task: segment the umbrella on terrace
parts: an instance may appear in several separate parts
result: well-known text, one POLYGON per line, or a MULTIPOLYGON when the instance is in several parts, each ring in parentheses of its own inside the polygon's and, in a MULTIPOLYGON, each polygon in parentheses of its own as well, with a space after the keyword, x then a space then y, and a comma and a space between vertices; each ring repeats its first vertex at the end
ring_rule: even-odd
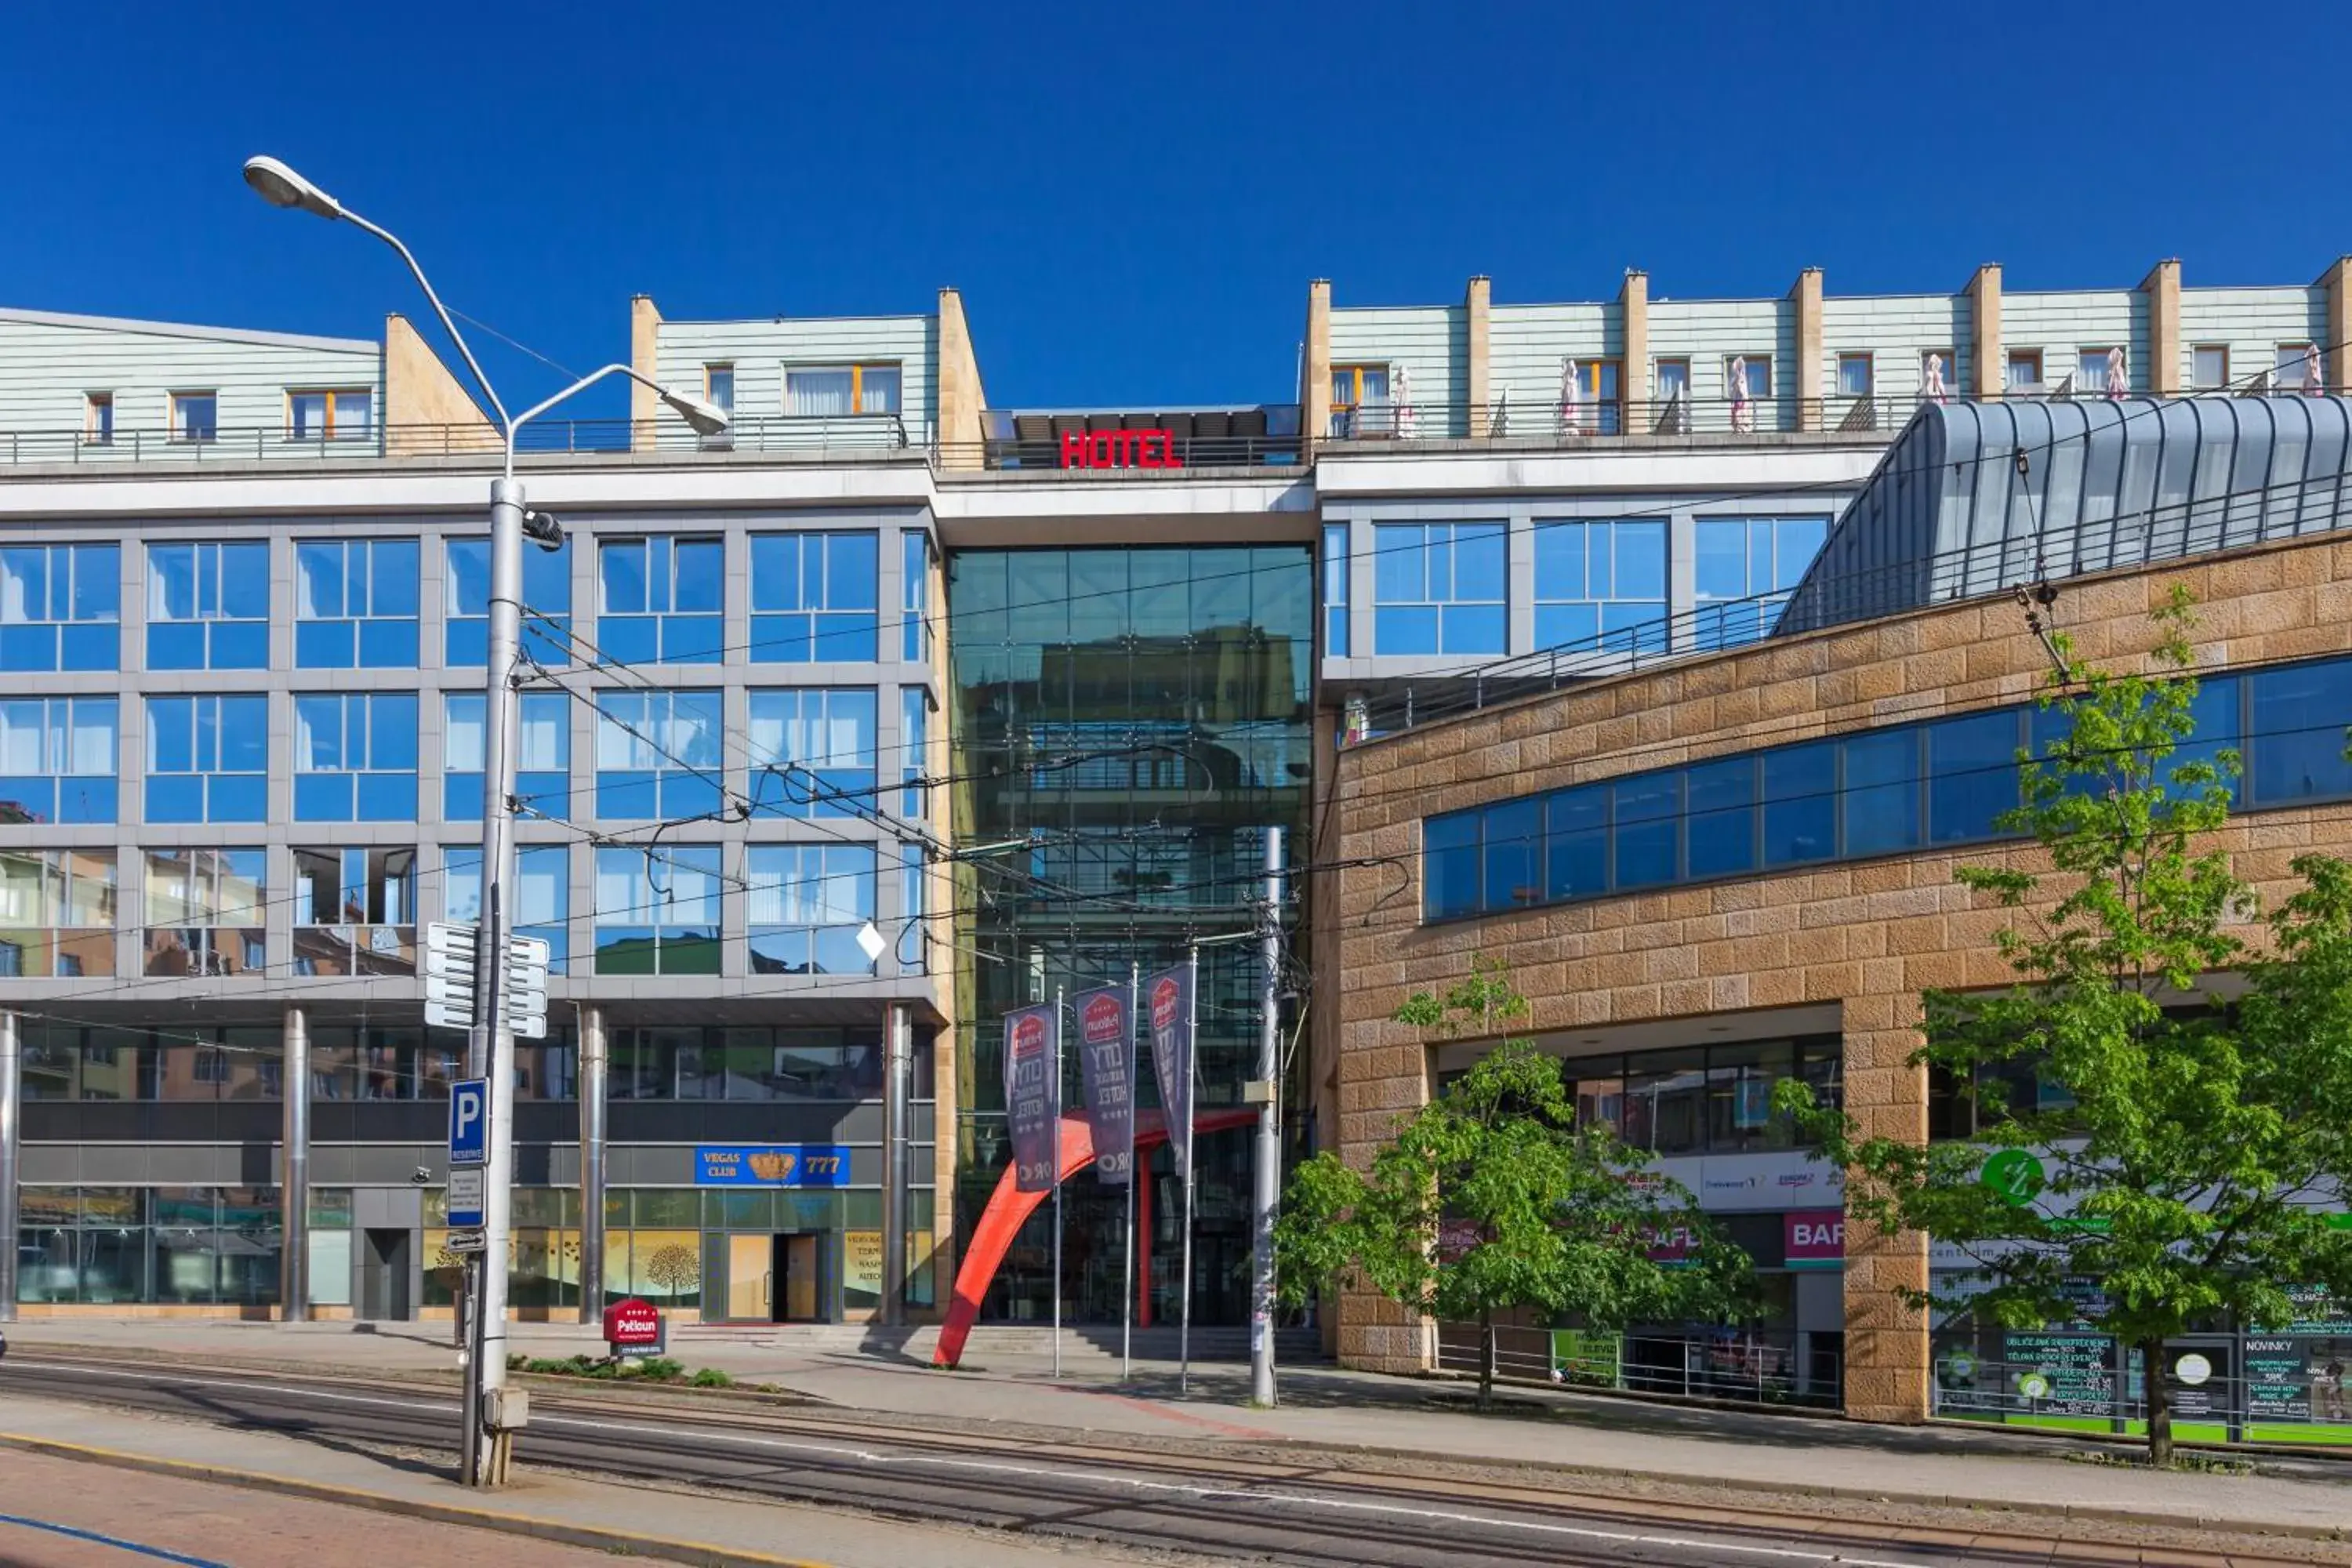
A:
POLYGON ((2326 391, 2323 352, 2315 346, 2305 360, 2305 373, 2302 391, 2307 396, 2322 396, 2326 391))
POLYGON ((1931 353, 1927 356, 1925 380, 1923 394, 1926 398, 1939 403, 1948 402, 1948 389, 1945 379, 1943 355, 1931 353))
POLYGON ((1748 390, 1748 365, 1744 356, 1736 356, 1729 363, 1728 374, 1731 384, 1731 425, 1734 431, 1745 433, 1754 430, 1754 407, 1748 390))
POLYGON ((2111 347, 2107 353, 2105 377, 2105 393, 2110 399, 2119 399, 2127 395, 2129 388, 2124 352, 2121 347, 2111 347))
POLYGON ((1395 367, 1391 380, 1391 417, 1394 435, 1401 439, 1412 438, 1417 430, 1417 413, 1412 402, 1412 381, 1409 365, 1400 364, 1395 367))
POLYGON ((1558 415, 1559 434, 1564 437, 1581 435, 1584 431, 1584 415, 1579 373, 1573 358, 1562 356, 1558 415))

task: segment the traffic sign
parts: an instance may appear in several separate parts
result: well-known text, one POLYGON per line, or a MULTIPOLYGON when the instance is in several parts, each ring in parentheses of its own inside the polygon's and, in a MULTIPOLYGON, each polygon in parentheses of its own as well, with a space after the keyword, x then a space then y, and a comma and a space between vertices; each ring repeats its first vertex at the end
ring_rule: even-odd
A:
POLYGON ((469 968, 475 956, 478 942, 477 928, 469 924, 436 921, 428 923, 426 930, 426 946, 428 954, 462 954, 469 968))
POLYGON ((451 1091, 449 1134, 449 1160, 452 1167, 478 1166, 487 1162, 489 1129, 489 1101, 488 1079, 473 1079, 454 1081, 451 1091))
POLYGON ((480 1228, 451 1229, 447 1234, 446 1247, 452 1252, 461 1254, 479 1253, 486 1251, 486 1240, 484 1233, 480 1228))
POLYGON ((485 1175, 482 1166, 453 1166, 449 1173, 446 1193, 448 1224, 454 1229, 476 1229, 485 1225, 484 1209, 485 1175))

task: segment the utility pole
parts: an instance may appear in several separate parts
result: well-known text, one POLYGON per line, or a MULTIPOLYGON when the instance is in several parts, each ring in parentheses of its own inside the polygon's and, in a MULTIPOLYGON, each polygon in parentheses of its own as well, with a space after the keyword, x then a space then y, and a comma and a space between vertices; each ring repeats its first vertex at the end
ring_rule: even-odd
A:
POLYGON ((1258 1101, 1253 1210, 1254 1269, 1250 1326, 1252 1403, 1262 1408, 1276 1404, 1274 1331, 1276 1285, 1273 1230, 1279 1202, 1281 1154, 1280 1133, 1280 1037, 1277 1015, 1280 983, 1284 851, 1282 828, 1265 829, 1264 901, 1259 912, 1262 975, 1259 1064, 1252 1092, 1258 1101))
POLYGON ((18 1014, 0 1010, 0 1323, 16 1320, 20 1241, 19 1184, 21 1138, 21 1037, 18 1014))

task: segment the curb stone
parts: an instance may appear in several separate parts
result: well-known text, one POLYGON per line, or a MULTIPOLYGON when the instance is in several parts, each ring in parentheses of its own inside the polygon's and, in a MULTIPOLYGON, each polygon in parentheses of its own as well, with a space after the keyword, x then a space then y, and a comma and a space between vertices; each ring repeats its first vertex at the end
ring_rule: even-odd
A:
POLYGON ((529 1515, 393 1496, 324 1483, 0 1432, 0 1446, 45 1456, 102 1464, 138 1472, 219 1484, 356 1508, 425 1521, 481 1529, 627 1557, 642 1557, 704 1568, 831 1568, 830 1564, 697 1542, 671 1541, 609 1527, 569 1523, 529 1515))

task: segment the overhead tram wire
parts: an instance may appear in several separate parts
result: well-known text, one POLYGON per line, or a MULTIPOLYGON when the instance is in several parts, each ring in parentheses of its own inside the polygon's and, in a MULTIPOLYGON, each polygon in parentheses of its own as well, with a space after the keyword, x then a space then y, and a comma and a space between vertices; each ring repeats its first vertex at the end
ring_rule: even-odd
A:
MULTIPOLYGON (((372 1000, 364 995, 347 997, 322 994, 322 987, 339 979, 363 984, 373 979, 401 980, 406 976, 303 976, 248 989, 240 987, 201 997, 181 997, 173 1000, 192 1006, 300 997, 328 1007, 350 1003, 367 1009, 372 1000)), ((180 1034, 164 1026, 73 1016, 36 1003, 12 1008, 22 1015, 80 1027, 130 1029, 199 1046, 242 1049, 202 1036, 180 1034)), ((873 986, 876 976, 855 974, 839 976, 810 975, 776 976, 788 984, 740 993, 782 1000, 841 986, 873 986)), ((131 992, 179 984, 184 976, 142 976, 123 978, 105 987, 73 992, 58 999, 63 1005, 82 1006, 131 992)), ((2009 837, 1939 845, 1921 845, 1906 852, 1953 854, 1988 853, 2029 847, 2034 842, 2027 837, 2009 837)), ((1370 857, 1291 868, 1297 872, 1335 870, 1397 861, 1401 857, 1370 857)), ((2305 823, 2352 823, 2352 806, 2341 805, 2332 810, 2306 808, 2305 823)), ((644 912, 667 906, 666 900, 568 918, 563 922, 567 927, 580 921, 593 921, 598 914, 644 912)), ((939 920, 952 920, 962 911, 949 908, 900 918, 902 930, 939 920)), ((1762 869, 1749 875, 1767 876, 1809 870, 1840 863, 1832 858, 1795 867, 1762 869)), ((997 963, 1008 960, 950 942, 948 947, 997 963)), ((1813 798, 1861 791, 1874 786, 1853 785, 1815 793, 1813 798)), ((1091 977, 1090 984, 1125 984, 1125 974, 1091 977)), ((776 890, 805 884, 798 879, 752 890, 776 890)), ((285 965, 254 966, 264 971, 290 967, 296 959, 285 965)), ((1194 906, 1193 914, 1220 906, 1194 906)), ((1259 879, 1244 877, 1234 879, 1246 883, 1259 879)), ((1227 879, 1209 879, 1220 884, 1227 879)))

